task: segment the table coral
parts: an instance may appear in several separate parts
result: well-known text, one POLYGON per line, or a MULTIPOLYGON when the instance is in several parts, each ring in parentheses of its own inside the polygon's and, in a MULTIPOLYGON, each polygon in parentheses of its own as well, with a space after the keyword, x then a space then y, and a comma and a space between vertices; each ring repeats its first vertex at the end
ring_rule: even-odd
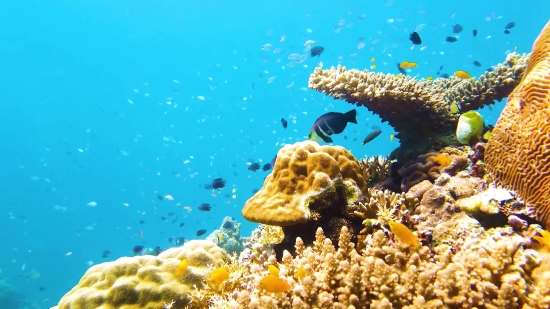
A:
POLYGON ((493 130, 485 152, 485 162, 489 171, 495 178, 497 182, 516 192, 528 205, 533 217, 550 227, 550 126, 548 122, 550 118, 550 80, 548 76, 550 69, 550 21, 544 28, 535 42, 528 63, 525 76, 509 97, 506 105, 500 116, 498 121, 493 130))
POLYGON ((186 296, 191 292, 193 286, 201 287, 204 276, 209 272, 209 265, 221 266, 225 263, 230 263, 231 259, 227 253, 210 241, 200 240, 191 240, 181 247, 169 249, 157 256, 148 255, 131 257, 124 257, 112 262, 108 262, 92 266, 84 275, 76 286, 61 299, 58 305, 58 309, 88 309, 99 308, 106 309, 123 308, 130 309, 147 308, 164 308, 164 304, 168 304, 173 301, 172 309, 184 308, 188 303, 186 296), (182 259, 188 260, 188 267, 183 275, 177 276, 176 271, 182 259))
MULTIPOLYGON (((338 248, 318 229, 313 247, 306 247, 301 239, 296 240, 296 258, 286 251, 280 264, 273 257, 262 263, 248 261, 242 263, 246 270, 240 283, 232 285, 234 290, 224 290, 223 294, 209 296, 210 309, 233 308, 263 309, 268 308, 291 308, 295 309, 324 308, 338 309, 351 308, 494 308, 547 308, 550 304, 550 270, 541 253, 523 247, 527 240, 520 236, 507 234, 506 230, 496 230, 478 239, 470 239, 454 255, 448 245, 441 245, 432 252, 427 246, 414 249, 401 243, 392 241, 381 231, 376 232, 367 239, 368 247, 358 253, 351 241, 352 236, 344 226, 339 237, 338 248), (279 270, 279 276, 291 289, 287 292, 272 293, 260 288, 261 280, 270 274, 269 265, 276 265, 279 270)), ((202 296, 200 289, 192 292, 192 297, 202 296)), ((190 308, 204 308, 194 307, 192 302, 190 308)))
POLYGON ((381 117, 382 121, 387 121, 396 131, 401 144, 400 148, 394 153, 394 157, 408 159, 408 151, 417 152, 423 152, 430 148, 435 142, 446 143, 455 138, 454 133, 458 119, 461 113, 481 108, 485 105, 494 104, 494 100, 500 100, 507 96, 519 82, 523 75, 527 56, 514 53, 508 55, 505 61, 501 64, 494 66, 494 71, 486 72, 478 78, 462 79, 453 76, 431 80, 423 79, 419 80, 413 77, 355 70, 340 66, 326 70, 317 67, 309 79, 308 87, 337 99, 341 99, 353 104, 366 107, 371 111, 381 117), (454 113, 450 113, 450 106, 454 103, 460 107, 460 113, 454 113))

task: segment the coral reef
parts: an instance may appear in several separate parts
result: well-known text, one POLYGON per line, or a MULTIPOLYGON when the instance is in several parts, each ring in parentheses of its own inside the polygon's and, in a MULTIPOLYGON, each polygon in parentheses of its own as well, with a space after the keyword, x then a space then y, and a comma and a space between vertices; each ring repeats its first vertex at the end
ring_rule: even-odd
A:
POLYGON ((367 182, 371 187, 375 187, 379 184, 387 180, 391 175, 391 166, 393 162, 389 157, 379 156, 373 156, 359 160, 359 165, 361 169, 363 179, 367 180, 367 182))
POLYGON ((549 149, 550 141, 550 125, 548 121, 550 117, 550 81, 548 74, 550 67, 550 21, 544 28, 534 43, 532 52, 529 58, 525 76, 521 82, 508 97, 508 101, 493 130, 485 152, 485 162, 489 171, 494 177, 497 182, 514 191, 526 202, 533 217, 542 222, 550 229, 550 153, 549 149))
MULTIPOLYGON (((319 228, 313 247, 306 247, 301 239, 296 240, 296 258, 285 252, 281 263, 267 256, 247 263, 240 270, 240 276, 247 278, 239 285, 232 283, 233 290, 224 288, 222 293, 210 295, 208 302, 211 309, 226 308, 358 308, 548 308, 550 304, 550 268, 544 254, 524 247, 529 241, 521 236, 513 235, 506 229, 495 230, 481 238, 468 240, 455 255, 446 244, 435 248, 435 252, 424 246, 415 250, 408 246, 391 240, 380 230, 367 238, 366 250, 358 252, 351 241, 352 236, 344 226, 339 238, 338 250, 319 228), (277 274, 289 287, 286 291, 274 293, 261 286, 260 282, 269 275, 273 264, 278 269, 277 274)), ((194 298, 204 298, 204 292, 198 290, 192 292, 194 298)), ((205 308, 201 306, 194 307, 192 302, 190 308, 205 308)))
POLYGON ((206 239, 215 243, 222 248, 227 252, 231 254, 234 252, 238 255, 244 250, 244 240, 240 233, 240 229, 241 223, 237 222, 233 217, 226 216, 223 220, 220 228, 213 231, 206 239))
MULTIPOLYGON (((296 237, 302 235, 306 244, 311 244, 316 229, 321 226, 326 232, 328 237, 336 241, 341 227, 346 226, 353 231, 361 229, 361 220, 353 216, 353 212, 350 208, 357 204, 367 190, 367 183, 362 177, 362 171, 358 162, 352 154, 341 146, 319 146, 316 142, 306 141, 284 146, 278 153, 273 172, 266 177, 262 189, 246 202, 242 211, 244 218, 250 221, 283 227, 285 239, 274 247, 279 255, 284 250, 293 251, 293 245, 296 237)), ((375 210, 369 214, 375 219, 375 210)))
POLYGON ((187 296, 194 287, 201 287, 204 277, 210 270, 209 265, 219 266, 231 262, 230 256, 222 249, 212 242, 204 240, 191 240, 181 247, 169 249, 158 256, 149 255, 130 257, 123 257, 113 262, 108 262, 92 266, 84 275, 76 286, 61 299, 58 305, 58 309, 115 308, 161 308, 175 300, 172 309, 182 309, 188 302, 187 296), (187 267, 183 274, 178 274, 177 271, 180 260, 187 260, 187 267))
POLYGON ((437 143, 446 144, 455 139, 455 129, 460 114, 471 110, 475 110, 504 98, 517 86, 523 75, 527 56, 513 53, 508 55, 504 62, 495 66, 494 71, 485 73, 478 78, 462 79, 452 76, 448 78, 438 78, 434 80, 418 79, 408 76, 377 73, 367 71, 349 70, 340 66, 326 70, 317 67, 309 79, 309 88, 359 106, 365 106, 374 113, 380 116, 383 121, 388 121, 397 133, 401 146, 393 153, 393 157, 405 162, 413 154, 424 152, 437 143), (458 104, 460 113, 449 112, 452 103, 458 104))
POLYGON ((413 186, 425 180, 428 180, 433 183, 441 174, 445 173, 451 176, 455 175, 460 171, 465 169, 470 163, 467 157, 455 154, 439 153, 433 152, 421 155, 416 158, 417 159, 410 160, 398 170, 398 174, 402 177, 401 186, 401 190, 406 193, 413 186))

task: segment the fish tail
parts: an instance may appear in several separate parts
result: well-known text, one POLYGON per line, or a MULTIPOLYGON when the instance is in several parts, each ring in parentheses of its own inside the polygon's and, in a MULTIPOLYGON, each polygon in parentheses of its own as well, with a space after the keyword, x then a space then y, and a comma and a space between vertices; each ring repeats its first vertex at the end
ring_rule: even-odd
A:
POLYGON ((357 124, 357 120, 356 119, 357 113, 356 109, 353 109, 345 113, 345 116, 348 122, 357 124))

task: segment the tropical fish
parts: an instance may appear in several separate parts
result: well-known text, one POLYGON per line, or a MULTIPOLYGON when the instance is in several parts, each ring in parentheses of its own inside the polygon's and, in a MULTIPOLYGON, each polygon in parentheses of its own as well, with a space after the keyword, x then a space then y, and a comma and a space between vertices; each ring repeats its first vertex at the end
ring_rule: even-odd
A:
POLYGON ((290 289, 290 285, 285 281, 279 277, 275 275, 269 274, 262 278, 259 285, 260 287, 261 288, 269 292, 274 293, 288 292, 290 289))
POLYGON ((139 245, 137 245, 132 249, 132 253, 136 255, 137 254, 138 254, 143 251, 144 247, 145 246, 139 245))
POLYGON ((369 142, 376 138, 377 137, 382 133, 382 130, 375 130, 367 135, 364 140, 363 139, 362 145, 364 145, 369 142))
POLYGON ((454 74, 456 76, 463 79, 467 79, 471 78, 471 76, 468 72, 460 70, 459 71, 455 71, 454 74))
POLYGON ((447 36, 446 38, 446 42, 448 42, 452 43, 457 41, 458 39, 455 37, 451 36, 447 36))
POLYGON ((248 168, 248 170, 255 172, 262 167, 260 165, 259 163, 252 163, 248 168))
POLYGON ((296 270, 295 277, 296 278, 300 280, 303 280, 305 278, 306 274, 306 272, 304 268, 300 267, 296 270))
POLYGON ((450 105, 449 110, 449 112, 453 114, 458 112, 459 110, 459 108, 456 102, 453 101, 450 105))
POLYGON ((199 205, 198 208, 201 211, 210 211, 211 209, 211 205, 207 203, 203 203, 199 205))
POLYGON ((389 221, 388 223, 390 227, 391 232, 404 243, 408 245, 416 248, 420 246, 420 242, 416 236, 408 227, 401 223, 392 221, 389 221))
POLYGON ((281 118, 281 122, 284 129, 286 129, 288 125, 287 119, 286 121, 284 118, 281 118))
POLYGON ((357 114, 355 108, 345 113, 334 112, 330 112, 323 115, 318 118, 315 122, 310 131, 308 138, 308 140, 313 140, 319 142, 322 140, 328 143, 333 142, 330 136, 334 134, 339 134, 343 132, 346 127, 348 122, 357 124, 356 116, 357 114))
POLYGON ((411 33, 409 37, 410 41, 415 45, 418 45, 422 44, 422 41, 419 35, 419 34, 415 31, 411 33))
POLYGON ((476 37, 478 33, 479 32, 475 29, 473 29, 472 33, 474 38, 475 37, 476 37))
POLYGON ((188 261, 186 259, 182 259, 184 260, 181 260, 179 265, 177 269, 176 270, 176 274, 179 276, 184 275, 188 267, 188 261))
POLYGON ((206 229, 201 229, 196 232, 196 236, 200 236, 204 235, 207 231, 206 229))
POLYGON ((229 269, 228 267, 220 267, 216 269, 210 274, 210 281, 215 284, 219 284, 223 282, 228 279, 230 274, 229 269))
POLYGON ((320 46, 314 46, 310 51, 311 58, 312 57, 316 57, 314 56, 320 57, 320 56, 324 51, 324 47, 320 46))
POLYGON ((453 33, 457 34, 461 32, 462 32, 463 28, 460 24, 454 24, 453 27, 453 33))
POLYGON ((209 186, 209 188, 214 189, 221 189, 225 187, 225 185, 226 181, 224 179, 220 178, 215 178, 209 186))
POLYGON ((418 63, 414 62, 403 61, 403 62, 399 64, 399 66, 401 69, 410 68, 414 68, 418 65, 416 64, 418 63))
POLYGON ((279 276, 279 270, 275 265, 271 264, 268 267, 268 271, 269 271, 271 275, 279 276))

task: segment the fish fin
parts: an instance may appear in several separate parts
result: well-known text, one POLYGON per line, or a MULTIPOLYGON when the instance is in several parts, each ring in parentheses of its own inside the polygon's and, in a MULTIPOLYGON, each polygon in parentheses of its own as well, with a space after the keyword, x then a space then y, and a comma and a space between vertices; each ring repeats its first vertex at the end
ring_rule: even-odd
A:
POLYGON ((332 143, 333 141, 330 136, 321 136, 322 140, 327 143, 332 143))
POLYGON ((315 131, 311 131, 309 135, 308 136, 308 140, 311 140, 316 142, 320 142, 324 140, 325 139, 323 139, 317 135, 315 131))
POLYGON ((357 114, 356 108, 345 113, 346 118, 348 122, 357 124, 356 116, 357 114))

